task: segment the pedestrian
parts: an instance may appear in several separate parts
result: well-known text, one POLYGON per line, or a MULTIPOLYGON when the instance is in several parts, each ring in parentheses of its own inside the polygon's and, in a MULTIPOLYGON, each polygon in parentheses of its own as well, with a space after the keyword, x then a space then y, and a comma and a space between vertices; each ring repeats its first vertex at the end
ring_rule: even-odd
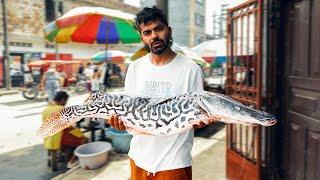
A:
POLYGON ((100 91, 100 86, 99 82, 100 76, 100 72, 98 68, 96 67, 94 70, 93 74, 91 78, 91 93, 94 93, 100 91))
POLYGON ((83 72, 85 76, 86 82, 86 89, 89 91, 91 91, 91 76, 92 78, 94 71, 93 73, 95 66, 90 62, 88 62, 86 67, 84 68, 84 72, 83 72))
POLYGON ((51 103, 55 95, 55 93, 59 91, 62 85, 61 84, 61 77, 59 73, 58 73, 56 69, 56 65, 55 64, 51 64, 49 69, 48 69, 46 73, 45 72, 42 78, 41 83, 42 91, 44 87, 44 89, 47 95, 47 99, 48 103, 51 103))
MULTIPOLYGON (((172 37, 172 30, 168 23, 167 19, 161 10, 156 7, 145 7, 136 15, 136 25, 140 33, 143 42, 150 52, 129 65, 125 81, 125 93, 131 96, 139 96, 157 98, 163 98, 170 97, 189 92, 203 90, 203 75, 199 66, 192 60, 176 53, 171 49, 172 37)), ((191 169, 192 163, 191 149, 193 144, 194 129, 182 133, 169 136, 133 135, 130 146, 130 150, 128 154, 130 159, 131 175, 132 180, 160 179, 175 180, 188 180, 192 179, 192 173, 191 169)), ((115 114, 108 118, 107 123, 119 130, 125 130, 124 122, 115 114)), ((194 127, 199 128, 205 125, 201 124, 194 127)))
MULTIPOLYGON (((45 149, 50 150, 58 150, 66 148, 74 148, 88 142, 88 140, 80 130, 80 129, 71 126, 55 134, 44 139, 44 145, 45 149)), ((61 111, 67 103, 69 96, 66 92, 62 91, 58 91, 55 95, 54 100, 53 98, 53 103, 48 104, 48 106, 43 110, 42 115, 42 119, 44 123, 52 114, 52 113, 61 111)), ((76 165, 77 164, 77 160, 75 155, 72 155, 72 156, 68 162, 68 168, 70 168, 76 165)))
POLYGON ((33 80, 31 72, 31 68, 29 67, 29 63, 33 62, 32 61, 32 59, 30 59, 23 65, 24 79, 24 84, 26 84, 32 82, 33 80))
POLYGON ((78 74, 83 74, 84 73, 84 69, 83 64, 79 64, 81 65, 78 67, 78 74))
POLYGON ((110 71, 111 71, 110 66, 110 64, 108 63, 105 64, 104 75, 102 79, 102 83, 104 88, 103 91, 106 92, 108 88, 110 88, 109 78, 111 74, 110 71))

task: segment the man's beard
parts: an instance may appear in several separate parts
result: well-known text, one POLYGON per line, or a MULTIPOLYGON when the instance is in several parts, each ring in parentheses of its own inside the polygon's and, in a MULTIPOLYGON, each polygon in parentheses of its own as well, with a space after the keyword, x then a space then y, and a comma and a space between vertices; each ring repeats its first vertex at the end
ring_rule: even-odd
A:
POLYGON ((145 45, 146 48, 154 54, 159 55, 161 54, 168 48, 170 40, 169 40, 170 38, 169 37, 165 40, 159 39, 155 39, 151 44, 150 46, 146 44, 145 45), (159 44, 154 46, 154 44, 157 44, 155 43, 160 43, 160 46, 159 44))

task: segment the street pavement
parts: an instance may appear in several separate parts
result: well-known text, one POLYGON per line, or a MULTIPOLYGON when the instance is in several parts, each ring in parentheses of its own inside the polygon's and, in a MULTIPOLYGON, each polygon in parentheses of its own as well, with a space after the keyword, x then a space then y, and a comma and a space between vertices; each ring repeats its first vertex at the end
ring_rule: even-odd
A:
MULTIPOLYGON (((226 158, 225 150, 226 146, 225 141, 225 128, 215 128, 214 125, 209 128, 202 129, 198 135, 198 137, 195 137, 192 151, 193 163, 192 168, 192 172, 193 180, 225 180, 226 178, 225 170, 226 166, 226 158)), ((53 178, 53 180, 77 180, 81 179, 86 180, 98 180, 102 179, 107 180, 130 180, 130 171, 129 160, 127 154, 119 154, 111 152, 108 157, 108 162, 103 166, 97 169, 93 170, 86 170, 78 166, 68 171, 53 178)))
MULTIPOLYGON (((5 95, 0 96, 0 121, 1 125, 0 138, 0 179, 49 179, 68 170, 65 166, 60 165, 59 171, 52 173, 50 169, 46 165, 47 153, 43 147, 43 140, 35 135, 42 122, 40 114, 46 106, 48 104, 43 101, 27 100, 22 97, 21 93, 13 93, 9 95, 3 91, 5 95)), ((77 104, 83 102, 88 95, 85 94, 81 95, 72 95, 67 105, 77 104)))

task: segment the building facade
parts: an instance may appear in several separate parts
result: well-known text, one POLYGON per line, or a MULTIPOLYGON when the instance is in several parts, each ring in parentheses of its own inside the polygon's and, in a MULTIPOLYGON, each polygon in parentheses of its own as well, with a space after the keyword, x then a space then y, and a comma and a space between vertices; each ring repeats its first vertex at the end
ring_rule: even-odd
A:
POLYGON ((187 46, 192 47, 197 45, 206 40, 205 29, 205 0, 177 0, 173 1, 153 0, 141 0, 141 7, 148 7, 156 5, 165 11, 167 15, 169 23, 172 28, 173 32, 173 37, 174 41, 181 43, 187 46))
MULTIPOLYGON (((21 64, 21 68, 30 59, 34 60, 55 58, 55 44, 44 39, 44 29, 47 24, 60 16, 64 13, 73 8, 83 6, 97 6, 115 9, 134 14, 138 11, 138 8, 123 3, 122 0, 67 0, 37 0, 33 1, 25 0, 13 0, 11 1, 6 1, 7 31, 11 65, 12 63, 21 64)), ((60 55, 59 59, 87 59, 95 53, 105 48, 105 45, 94 45, 75 43, 69 43, 67 44, 59 44, 57 49, 60 55)), ((4 86, 4 64, 2 59, 4 48, 3 43, 3 32, 2 9, 0 8, 0 63, 0 87, 4 86)), ((121 49, 125 48, 130 49, 130 47, 112 45, 108 48, 115 49, 121 49)), ((0 7, 3 5, 0 2, 0 7)))

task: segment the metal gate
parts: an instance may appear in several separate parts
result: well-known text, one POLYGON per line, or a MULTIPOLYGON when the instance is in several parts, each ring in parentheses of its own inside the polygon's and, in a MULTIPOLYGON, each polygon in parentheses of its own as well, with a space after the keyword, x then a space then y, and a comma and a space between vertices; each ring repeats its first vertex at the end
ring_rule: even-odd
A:
MULTIPOLYGON (((246 105, 259 109, 261 107, 262 97, 261 99, 262 75, 261 69, 262 63, 262 0, 250 0, 246 2, 228 10, 227 29, 228 33, 227 38, 227 50, 228 56, 227 71, 226 94, 238 101, 246 105)), ((260 144, 260 132, 261 128, 258 126, 254 127, 250 127, 242 125, 227 125, 227 179, 260 179, 260 164, 261 160, 260 151, 261 153, 260 144)))

